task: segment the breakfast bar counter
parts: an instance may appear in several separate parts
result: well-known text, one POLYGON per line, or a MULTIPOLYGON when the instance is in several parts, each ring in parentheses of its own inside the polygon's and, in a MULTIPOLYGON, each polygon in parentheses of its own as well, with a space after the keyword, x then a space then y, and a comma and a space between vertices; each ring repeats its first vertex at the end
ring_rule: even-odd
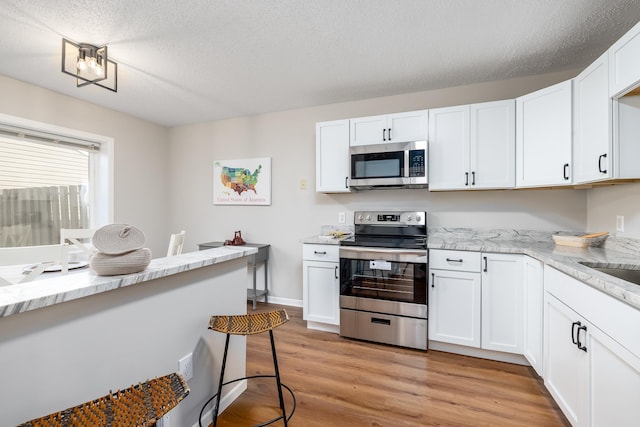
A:
MULTIPOLYGON (((4 387, 0 388, 0 425, 14 425, 95 399, 107 393, 177 371, 179 360, 190 354, 193 361, 193 378, 187 380, 192 393, 172 411, 172 425, 197 425, 197 415, 203 404, 217 389, 217 374, 224 347, 224 338, 207 329, 211 315, 246 314, 246 275, 247 257, 256 253, 258 249, 247 247, 221 247, 152 260, 148 267, 140 273, 102 278, 87 270, 59 277, 43 278, 24 284, 0 287, 0 374, 4 387)), ((246 370, 246 339, 234 336, 230 344, 227 371, 232 377, 244 377, 246 370)), ((238 383, 223 394, 223 407, 231 402, 246 389, 246 383, 238 383)))

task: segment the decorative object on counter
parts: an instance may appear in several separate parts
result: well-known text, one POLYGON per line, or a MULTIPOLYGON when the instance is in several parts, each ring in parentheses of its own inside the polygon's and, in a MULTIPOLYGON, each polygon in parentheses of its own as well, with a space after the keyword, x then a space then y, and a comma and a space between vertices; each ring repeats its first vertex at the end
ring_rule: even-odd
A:
POLYGON ((24 423, 17 427, 53 427, 71 425, 92 425, 110 427, 144 426, 153 425, 187 396, 190 392, 189 386, 179 373, 173 373, 165 376, 134 385, 124 390, 119 390, 92 401, 24 423))
POLYGON ((140 229, 128 224, 109 224, 97 230, 92 238, 92 244, 99 251, 90 259, 90 267, 97 275, 106 276, 129 274, 139 272, 145 269, 151 261, 152 256, 151 251, 147 248, 143 248, 146 239, 144 234, 140 229))
POLYGON ((583 248, 586 247, 600 247, 606 238, 607 238, 608 232, 602 232, 586 234, 564 232, 560 232, 552 235, 552 237, 556 245, 564 246, 579 247, 583 248))
POLYGON ((271 205, 271 157, 231 160, 220 160, 214 162, 213 185, 213 204, 218 205, 271 205))
POLYGON ((231 240, 225 240, 224 245, 231 246, 238 246, 245 245, 245 242, 242 237, 240 229, 239 231, 235 231, 234 238, 231 240))

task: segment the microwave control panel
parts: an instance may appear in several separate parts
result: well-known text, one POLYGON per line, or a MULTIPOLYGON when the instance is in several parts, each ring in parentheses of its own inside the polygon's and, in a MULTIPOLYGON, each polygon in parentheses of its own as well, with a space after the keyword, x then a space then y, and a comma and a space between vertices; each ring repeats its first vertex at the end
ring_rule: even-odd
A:
POLYGON ((425 177, 425 150, 421 149, 417 149, 415 150, 409 150, 409 177, 425 177))

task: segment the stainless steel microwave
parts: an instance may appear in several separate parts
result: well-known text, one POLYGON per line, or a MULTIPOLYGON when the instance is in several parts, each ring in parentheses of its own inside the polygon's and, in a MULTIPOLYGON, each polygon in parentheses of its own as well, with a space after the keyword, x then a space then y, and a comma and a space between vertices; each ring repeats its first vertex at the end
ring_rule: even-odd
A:
POLYGON ((401 143, 388 143, 371 145, 355 146, 350 147, 350 187, 356 189, 397 188, 425 188, 428 184, 428 176, 427 141, 414 141, 401 143))

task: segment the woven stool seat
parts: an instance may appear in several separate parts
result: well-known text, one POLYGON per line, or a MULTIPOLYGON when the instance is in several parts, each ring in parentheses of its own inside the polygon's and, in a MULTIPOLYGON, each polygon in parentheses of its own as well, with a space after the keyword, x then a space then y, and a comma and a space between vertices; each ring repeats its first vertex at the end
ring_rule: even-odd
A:
POLYGON ((124 390, 115 392, 83 404, 21 424, 17 427, 83 427, 87 426, 98 427, 140 427, 153 426, 165 414, 173 408, 189 394, 188 385, 179 373, 173 373, 168 375, 138 384, 124 390))
POLYGON ((250 335, 257 334, 271 330, 289 321, 289 317, 284 309, 278 310, 241 315, 211 316, 208 329, 227 334, 240 335, 250 335))
POLYGON ((199 418, 199 426, 202 427, 202 416, 208 404, 216 400, 213 410, 213 427, 217 427, 218 416, 223 386, 240 381, 259 378, 275 378, 281 415, 270 420, 257 425, 256 427, 263 427, 283 419, 284 427, 288 427, 288 422, 294 414, 297 404, 294 392, 291 388, 281 382, 273 333, 273 329, 290 321, 288 315, 284 309, 265 312, 261 312, 243 315, 229 315, 211 316, 207 329, 226 334, 226 338, 217 391, 202 407, 199 418), (274 368, 274 375, 256 375, 239 378, 224 382, 224 377, 231 335, 252 335, 264 332, 269 332, 274 368), (282 392, 283 388, 289 392, 292 400, 292 409, 288 415, 286 411, 282 392))

